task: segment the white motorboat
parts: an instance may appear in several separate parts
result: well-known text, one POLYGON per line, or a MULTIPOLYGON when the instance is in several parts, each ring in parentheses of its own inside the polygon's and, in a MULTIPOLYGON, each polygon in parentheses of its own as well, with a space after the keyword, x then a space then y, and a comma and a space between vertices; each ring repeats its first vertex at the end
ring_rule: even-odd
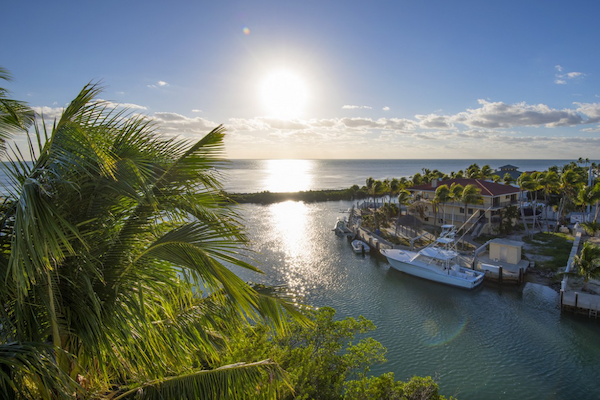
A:
POLYGON ((380 251, 388 260, 392 267, 403 272, 422 278, 449 285, 468 289, 472 289, 480 285, 483 281, 484 273, 459 266, 456 261, 458 253, 453 247, 455 230, 453 225, 444 225, 442 233, 438 239, 432 244, 417 252, 395 249, 385 249, 380 251))
POLYGON ((370 246, 366 243, 360 240, 355 240, 351 242, 352 247, 354 252, 359 254, 368 253, 370 252, 370 246))
POLYGON ((336 235, 343 236, 349 236, 353 235, 353 234, 352 230, 348 227, 348 222, 346 218, 338 218, 334 227, 333 231, 334 231, 336 235))

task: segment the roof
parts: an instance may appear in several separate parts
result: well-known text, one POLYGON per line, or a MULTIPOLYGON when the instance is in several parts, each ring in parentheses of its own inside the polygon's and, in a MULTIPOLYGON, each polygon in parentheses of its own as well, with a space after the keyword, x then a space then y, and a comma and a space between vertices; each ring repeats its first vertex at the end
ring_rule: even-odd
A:
POLYGON ((521 247, 525 244, 521 241, 517 241, 508 239, 506 239, 497 238, 490 241, 490 245, 491 244, 493 243, 507 246, 520 247, 521 247))
POLYGON ((519 193, 519 189, 513 186, 477 179, 461 178, 459 179, 449 179, 438 182, 435 189, 430 183, 422 185, 419 185, 408 188, 409 191, 428 191, 435 192, 438 186, 446 185, 449 187, 454 183, 459 184, 464 187, 469 184, 471 184, 477 187, 481 190, 481 195, 486 196, 491 196, 493 197, 502 195, 515 194, 519 193))
POLYGON ((519 167, 508 164, 507 165, 501 166, 500 165, 499 170, 517 170, 519 167))

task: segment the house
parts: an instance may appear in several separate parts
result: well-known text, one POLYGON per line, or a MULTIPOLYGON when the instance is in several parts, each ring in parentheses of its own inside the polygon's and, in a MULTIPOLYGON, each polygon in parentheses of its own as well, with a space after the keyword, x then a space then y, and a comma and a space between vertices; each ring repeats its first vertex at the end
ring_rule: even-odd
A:
POLYGON ((460 178, 462 179, 451 179, 440 181, 435 180, 427 184, 414 186, 408 189, 413 195, 416 201, 416 205, 421 207, 416 216, 421 219, 424 223, 432 225, 453 224, 458 228, 468 229, 474 235, 495 233, 499 229, 500 219, 500 210, 508 206, 517 206, 518 202, 519 189, 513 186, 477 179, 460 178), (457 201, 438 204, 438 213, 432 202, 435 197, 435 193, 438 187, 444 185, 450 187, 454 183, 464 187, 470 184, 478 188, 483 199, 483 203, 478 205, 472 204, 465 205, 462 201, 457 201))
POLYGON ((518 170, 519 167, 508 164, 507 165, 501 166, 496 170, 494 171, 492 175, 494 175, 499 176, 500 180, 503 180, 506 173, 507 174, 508 173, 515 182, 523 172, 519 171, 518 170))

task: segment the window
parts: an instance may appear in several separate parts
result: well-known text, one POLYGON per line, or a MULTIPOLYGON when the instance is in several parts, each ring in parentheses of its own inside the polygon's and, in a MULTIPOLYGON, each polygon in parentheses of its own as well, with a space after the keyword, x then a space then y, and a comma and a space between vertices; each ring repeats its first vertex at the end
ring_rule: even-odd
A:
POLYGON ((465 213, 465 209, 462 207, 460 207, 459 213, 465 213))
POLYGON ((473 214, 473 209, 471 208, 469 208, 468 211, 469 214, 473 214))

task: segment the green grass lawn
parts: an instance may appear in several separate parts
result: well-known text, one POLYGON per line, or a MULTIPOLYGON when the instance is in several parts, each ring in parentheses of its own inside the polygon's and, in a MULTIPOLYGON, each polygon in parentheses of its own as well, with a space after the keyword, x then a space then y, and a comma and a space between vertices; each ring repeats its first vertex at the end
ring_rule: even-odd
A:
POLYGON ((549 260, 545 261, 535 261, 537 268, 541 269, 557 271, 561 268, 565 267, 568 261, 569 255, 573 245, 574 236, 560 233, 537 233, 531 238, 525 236, 521 239, 526 243, 534 246, 533 249, 528 250, 528 253, 542 256, 553 257, 549 260))

